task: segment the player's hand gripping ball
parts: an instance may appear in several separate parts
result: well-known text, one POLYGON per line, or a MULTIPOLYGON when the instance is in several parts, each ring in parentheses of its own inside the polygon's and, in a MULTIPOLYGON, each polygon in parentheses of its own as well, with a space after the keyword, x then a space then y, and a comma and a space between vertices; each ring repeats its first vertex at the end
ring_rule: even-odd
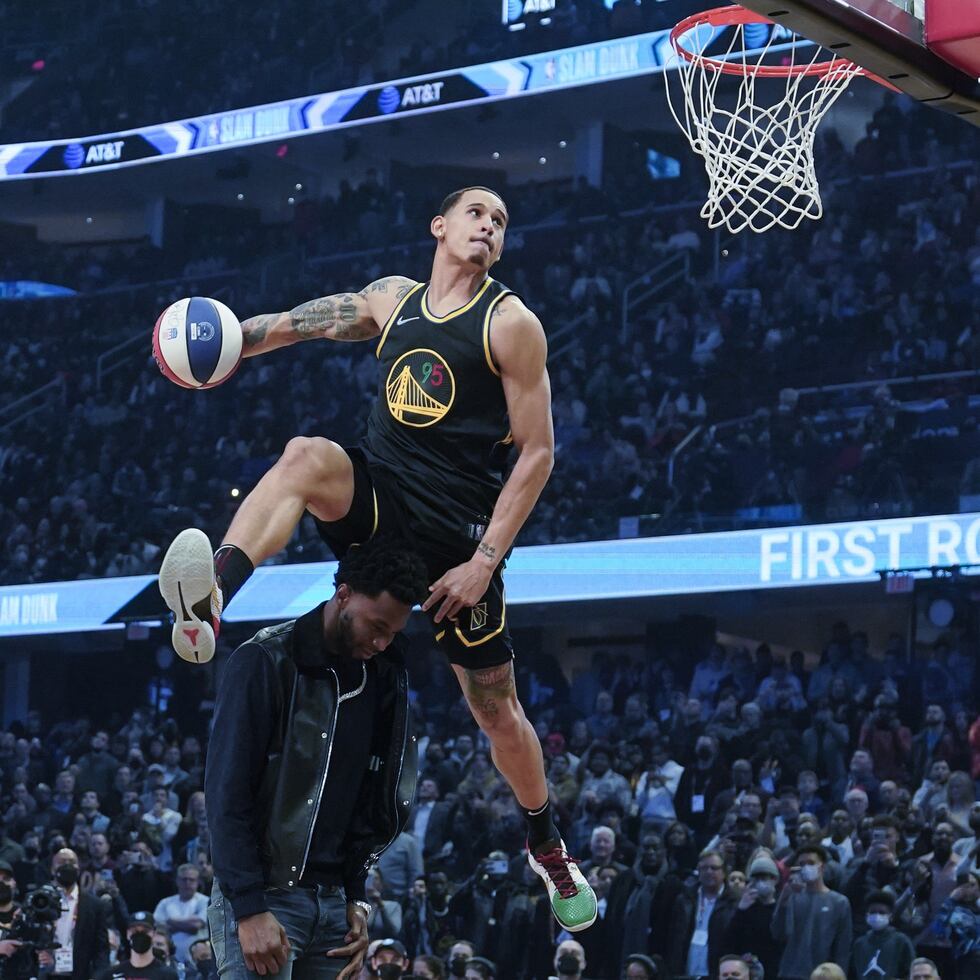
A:
POLYGON ((156 322, 153 332, 153 355, 163 374, 174 383, 186 388, 205 389, 221 384, 233 375, 242 361, 243 335, 239 320, 225 304, 211 298, 193 297, 179 300, 165 309, 156 322))

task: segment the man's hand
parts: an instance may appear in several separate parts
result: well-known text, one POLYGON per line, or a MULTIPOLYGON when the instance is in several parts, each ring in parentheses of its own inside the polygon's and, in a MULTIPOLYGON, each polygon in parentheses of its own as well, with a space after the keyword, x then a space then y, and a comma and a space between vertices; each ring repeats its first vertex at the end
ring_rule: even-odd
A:
POLYGON ((54 966, 54 958, 49 950, 38 950, 38 960, 39 966, 50 968, 54 966))
POLYGON ((753 906, 757 898, 757 892, 754 884, 749 884, 743 892, 737 907, 741 910, 746 910, 753 906))
POLYGON ((430 595, 422 607, 423 611, 427 611, 443 600, 433 619, 434 623, 439 623, 444 619, 454 620, 462 608, 474 606, 486 592, 496 565, 478 555, 468 561, 449 570, 433 584, 429 587, 430 595))
POLYGON ((238 927, 238 936, 247 969, 261 976, 278 973, 288 960, 290 952, 290 945, 284 929, 272 912, 264 912, 240 920, 238 927))
POLYGON ((333 949, 327 952, 326 956, 341 958, 349 958, 349 962, 338 975, 336 980, 354 980, 360 973, 365 957, 368 946, 367 918, 364 909, 348 901, 347 908, 347 918, 350 928, 345 937, 345 946, 333 949))
POLYGON ((22 942, 17 940, 4 940, 0 942, 0 956, 5 957, 10 957, 22 946, 22 942))

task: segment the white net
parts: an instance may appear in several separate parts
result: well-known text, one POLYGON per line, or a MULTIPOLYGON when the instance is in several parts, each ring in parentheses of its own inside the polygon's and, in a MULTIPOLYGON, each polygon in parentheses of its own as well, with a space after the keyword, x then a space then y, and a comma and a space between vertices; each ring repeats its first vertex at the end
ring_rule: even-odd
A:
POLYGON ((759 25, 736 23, 729 28, 731 36, 727 49, 708 57, 705 50, 717 40, 718 30, 707 24, 692 27, 676 38, 688 57, 674 53, 677 71, 666 71, 668 102, 673 116, 688 138, 694 152, 703 158, 709 182, 708 198, 700 213, 711 228, 725 227, 734 234, 747 229, 762 233, 776 226, 793 230, 806 218, 819 219, 823 211, 814 164, 814 137, 818 124, 855 75, 863 71, 856 65, 839 59, 820 65, 822 51, 817 45, 810 62, 796 60, 803 45, 787 45, 777 54, 785 63, 772 62, 773 30, 762 48, 745 40, 746 28, 755 29, 759 25), (671 89, 678 85, 682 93, 682 100, 671 89))

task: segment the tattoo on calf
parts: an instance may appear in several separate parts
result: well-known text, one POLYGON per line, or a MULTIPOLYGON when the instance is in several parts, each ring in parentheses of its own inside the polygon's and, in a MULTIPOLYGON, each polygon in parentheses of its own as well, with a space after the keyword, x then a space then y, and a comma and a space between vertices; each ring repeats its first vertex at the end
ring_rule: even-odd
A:
POLYGON ((469 669, 465 670, 467 700, 475 714, 494 719, 499 713, 499 704, 511 698, 515 690, 513 667, 511 661, 499 666, 474 670, 469 669))

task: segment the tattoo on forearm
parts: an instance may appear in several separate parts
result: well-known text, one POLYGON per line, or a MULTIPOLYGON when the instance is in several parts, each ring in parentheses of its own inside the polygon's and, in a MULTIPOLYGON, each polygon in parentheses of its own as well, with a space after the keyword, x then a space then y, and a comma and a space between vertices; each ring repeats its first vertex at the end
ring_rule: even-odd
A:
POLYGON ((344 293, 339 295, 319 298, 296 307, 289 315, 291 329, 301 340, 319 337, 331 337, 338 340, 361 340, 371 336, 374 332, 369 324, 359 323, 358 296, 363 294, 344 293))
POLYGON ((493 546, 481 541, 477 548, 478 553, 482 554, 483 556, 492 561, 496 560, 497 553, 497 549, 493 546))
POLYGON ((268 315, 259 315, 242 322, 243 344, 246 349, 251 349, 261 344, 266 338, 269 328, 275 317, 268 315))

